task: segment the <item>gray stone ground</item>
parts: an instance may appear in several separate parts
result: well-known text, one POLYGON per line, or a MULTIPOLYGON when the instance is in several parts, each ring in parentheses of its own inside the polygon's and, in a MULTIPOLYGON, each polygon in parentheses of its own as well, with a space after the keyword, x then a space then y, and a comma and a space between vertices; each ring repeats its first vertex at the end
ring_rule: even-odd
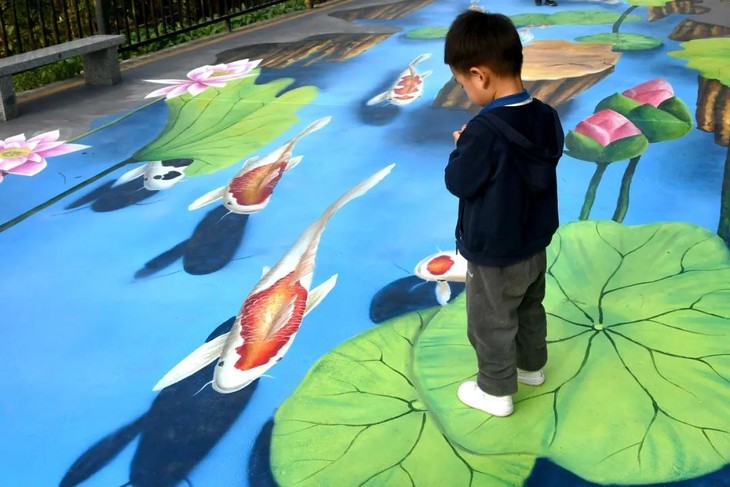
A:
POLYGON ((16 119, 0 124, 0 139, 25 132, 27 137, 50 130, 61 129, 64 141, 79 136, 89 131, 91 122, 102 116, 124 113, 147 102, 143 97, 156 87, 142 80, 147 79, 170 78, 184 78, 188 71, 202 65, 215 63, 216 54, 222 51, 250 44, 295 41, 317 34, 338 33, 392 33, 394 29, 384 26, 356 24, 330 16, 334 11, 397 3, 402 0, 344 0, 329 2, 307 12, 299 12, 242 28, 236 31, 198 40, 139 58, 128 60, 122 64, 122 83, 115 86, 85 86, 82 79, 76 79, 18 95, 20 116, 16 119))

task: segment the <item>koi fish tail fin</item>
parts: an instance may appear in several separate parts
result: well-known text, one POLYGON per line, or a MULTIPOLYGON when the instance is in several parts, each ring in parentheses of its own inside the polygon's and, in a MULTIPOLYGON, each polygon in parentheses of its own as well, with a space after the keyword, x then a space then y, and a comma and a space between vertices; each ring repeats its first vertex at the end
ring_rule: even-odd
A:
POLYGON ((291 280, 296 281, 309 274, 313 271, 315 258, 321 235, 325 228, 330 218, 340 209, 352 200, 365 194, 387 176, 396 165, 392 164, 367 178, 352 188, 341 196, 326 209, 317 221, 310 225, 300 237, 292 248, 303 246, 300 261, 291 280))
POLYGON ((320 304, 323 300, 332 290, 335 286, 339 275, 335 274, 315 288, 310 291, 308 295, 303 317, 305 316, 320 304))
POLYGON ((184 379, 192 375, 205 367, 221 356, 222 350, 230 332, 228 332, 215 338, 199 347, 174 367, 153 387, 152 391, 159 391, 184 379))
POLYGON ((219 200, 224 197, 226 186, 222 186, 211 191, 200 197, 188 206, 188 211, 193 211, 213 203, 219 200))
POLYGON ((308 135, 323 128, 328 125, 332 118, 331 116, 326 116, 315 121, 308 126, 292 140, 295 142, 308 135))
POLYGON ((421 79, 424 79, 430 76, 433 72, 431 69, 420 74, 421 79))
POLYGON ((448 281, 437 281, 436 285, 435 294, 437 302, 442 306, 447 304, 451 297, 451 289, 448 281))
POLYGON ((146 168, 148 164, 144 164, 140 166, 125 173, 115 181, 112 187, 116 187, 126 183, 143 176, 146 168))
POLYGON ((366 102, 367 107, 368 106, 372 106, 388 100, 390 99, 390 91, 386 91, 377 95, 366 102))
POLYGON ((292 157, 289 161, 285 169, 287 171, 291 170, 299 164, 303 158, 303 156, 299 155, 301 156, 292 157))
POLYGON ((352 188, 331 204, 323 214, 321 218, 325 222, 337 211, 355 198, 362 196, 379 183, 389 174, 395 166, 395 163, 393 163, 370 176, 352 188))
POLYGON ((420 63, 428 59, 432 56, 432 53, 423 53, 417 57, 411 62, 409 66, 412 67, 419 63, 420 63))

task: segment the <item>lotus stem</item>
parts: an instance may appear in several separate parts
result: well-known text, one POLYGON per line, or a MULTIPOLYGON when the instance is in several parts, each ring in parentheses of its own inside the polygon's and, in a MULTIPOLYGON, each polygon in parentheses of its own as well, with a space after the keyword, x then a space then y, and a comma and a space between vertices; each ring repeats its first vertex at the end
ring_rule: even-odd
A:
POLYGON ((595 200, 597 189, 608 165, 607 163, 597 163, 596 169, 587 189, 583 206, 581 210, 579 220, 586 220, 589 218, 591 210, 595 200))
POLYGON ((0 233, 12 227, 40 211, 98 180, 119 169, 128 164, 136 162, 135 158, 129 158, 114 165, 97 174, 50 199, 40 204, 20 215, 0 225, 0 233))
POLYGON ((718 229, 718 235, 727 242, 730 243, 730 148, 729 146, 725 162, 724 173, 721 194, 720 219, 718 229))
POLYGON ((632 6, 631 6, 622 13, 613 25, 612 30, 613 33, 618 34, 619 32, 620 27, 623 22, 630 13, 638 7, 638 5, 634 5, 632 6))
POLYGON ((615 211, 613 216, 613 220, 619 223, 622 223, 628 210, 630 189, 631 183, 637 166, 641 156, 635 156, 637 157, 631 158, 625 171, 622 180, 618 199, 615 211))

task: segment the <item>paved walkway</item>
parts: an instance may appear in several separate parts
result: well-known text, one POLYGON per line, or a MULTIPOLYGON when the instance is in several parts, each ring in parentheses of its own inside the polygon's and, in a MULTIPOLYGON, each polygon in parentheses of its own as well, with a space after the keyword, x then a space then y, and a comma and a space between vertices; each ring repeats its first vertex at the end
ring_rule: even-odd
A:
POLYGON ((476 372, 475 358, 465 335, 464 261, 452 251, 457 202, 443 187, 443 167, 453 145, 450 134, 476 112, 442 61, 444 30, 469 0, 341 1, 125 63, 122 85, 88 89, 76 81, 21 96, 21 117, 1 125, 0 242, 1 321, 0 484, 11 486, 366 486, 728 485, 730 362, 730 164, 728 3, 720 0, 677 0, 658 7, 633 6, 633 2, 564 0, 557 9, 531 3, 480 0, 480 7, 510 15, 524 44, 526 88, 558 109, 568 138, 559 169, 561 227, 548 250, 549 361, 544 386, 520 387, 513 416, 501 420, 462 406, 455 389, 476 372), (401 105, 392 97, 408 85, 414 96, 401 105))

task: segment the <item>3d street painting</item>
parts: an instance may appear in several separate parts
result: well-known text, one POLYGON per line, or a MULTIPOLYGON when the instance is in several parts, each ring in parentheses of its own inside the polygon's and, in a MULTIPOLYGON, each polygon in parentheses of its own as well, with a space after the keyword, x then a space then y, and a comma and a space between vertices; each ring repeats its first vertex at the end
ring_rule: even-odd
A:
POLYGON ((80 141, 65 140, 63 130, 4 135, 0 143, 2 284, 2 475, 2 485, 256 486, 443 485, 728 485, 730 449, 730 87, 730 4, 722 0, 562 1, 557 9, 528 2, 418 0, 363 7, 347 2, 329 14, 349 22, 387 27, 392 33, 317 32, 299 41, 247 45, 221 52, 210 66, 192 66, 186 79, 149 79, 149 100, 121 118, 105 119, 80 141), (475 111, 442 62, 443 38, 450 19, 469 6, 511 15, 525 46, 524 80, 532 94, 557 107, 566 130, 565 154, 559 168, 561 227, 550 246, 547 299, 550 358, 543 387, 519 389, 514 416, 502 420, 465 408, 456 399, 457 384, 475 374, 475 360, 465 335, 464 262, 452 251, 456 203, 443 186, 443 169, 452 145, 450 133, 475 111))

